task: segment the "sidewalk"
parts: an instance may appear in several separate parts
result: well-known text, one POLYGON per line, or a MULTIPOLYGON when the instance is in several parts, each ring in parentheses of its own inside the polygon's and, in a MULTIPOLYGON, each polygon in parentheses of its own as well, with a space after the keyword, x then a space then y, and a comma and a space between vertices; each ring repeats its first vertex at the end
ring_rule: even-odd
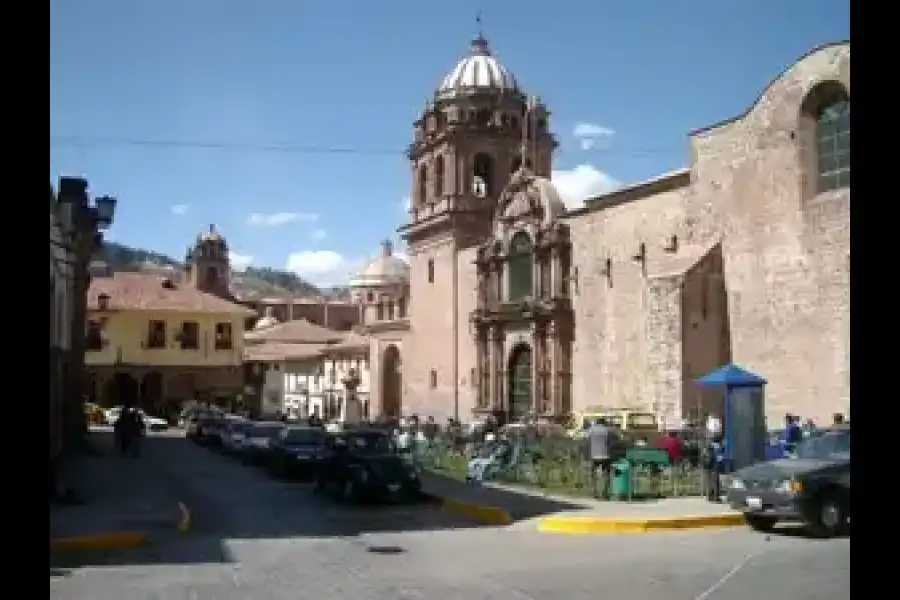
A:
POLYGON ((73 505, 56 505, 50 507, 50 550, 102 550, 132 547, 144 544, 158 536, 171 535, 187 526, 186 506, 181 505, 165 475, 142 458, 127 458, 116 454, 111 431, 92 430, 90 437, 91 445, 101 453, 97 456, 84 455, 77 458, 68 469, 67 477, 75 491, 78 503, 73 505))
POLYGON ((423 489, 427 495, 440 499, 445 509, 489 525, 514 525, 518 528, 535 529, 542 532, 569 533, 616 533, 735 526, 744 524, 743 516, 730 510, 727 505, 709 502, 704 499, 690 497, 631 502, 601 501, 588 498, 573 498, 493 483, 473 485, 432 473, 425 473, 422 477, 423 489))

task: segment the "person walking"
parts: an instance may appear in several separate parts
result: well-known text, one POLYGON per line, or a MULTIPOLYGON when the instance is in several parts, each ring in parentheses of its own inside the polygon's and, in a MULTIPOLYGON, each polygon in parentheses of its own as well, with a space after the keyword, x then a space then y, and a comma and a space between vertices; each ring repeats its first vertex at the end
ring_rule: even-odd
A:
POLYGON ((616 441, 617 434, 608 424, 606 418, 598 418, 588 431, 588 435, 590 446, 591 468, 594 496, 598 499, 609 499, 609 485, 612 462, 612 449, 616 441))

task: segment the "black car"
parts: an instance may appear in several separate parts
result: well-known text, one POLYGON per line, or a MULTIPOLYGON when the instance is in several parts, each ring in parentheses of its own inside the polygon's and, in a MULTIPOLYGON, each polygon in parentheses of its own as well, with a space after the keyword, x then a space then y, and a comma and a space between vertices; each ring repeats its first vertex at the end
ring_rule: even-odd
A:
POLYGON ((240 452, 241 459, 245 464, 256 465, 263 465, 267 464, 271 446, 285 426, 283 422, 272 421, 268 422, 254 422, 246 429, 240 452))
POLYGON ((267 457, 268 467, 274 474, 284 477, 299 475, 310 477, 315 474, 315 466, 323 449, 326 435, 323 429, 314 427, 297 425, 289 425, 282 428, 278 435, 272 440, 267 457))
POLYGON ((735 509, 743 512, 749 527, 759 531, 770 531, 778 522, 801 522, 815 535, 828 537, 845 532, 850 520, 850 427, 835 427, 803 440, 797 445, 793 457, 759 463, 734 472, 727 493, 728 503, 735 509))
POLYGON ((391 436, 386 432, 375 429, 362 429, 329 435, 326 439, 323 454, 318 465, 316 477, 316 489, 338 495, 346 501, 373 500, 404 501, 417 499, 420 495, 421 485, 417 471, 397 453, 391 436))

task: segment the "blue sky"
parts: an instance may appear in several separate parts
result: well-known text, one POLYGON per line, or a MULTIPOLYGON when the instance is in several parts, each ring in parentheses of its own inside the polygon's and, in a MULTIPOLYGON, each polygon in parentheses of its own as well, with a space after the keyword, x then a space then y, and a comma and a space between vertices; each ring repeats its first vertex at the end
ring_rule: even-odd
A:
POLYGON ((541 4, 535 0, 457 0, 446 13, 444 3, 397 0, 391 2, 274 0, 80 0, 51 2, 50 177, 84 175, 94 193, 118 196, 119 208, 111 239, 180 257, 198 232, 214 222, 230 242, 236 263, 292 269, 318 283, 339 283, 397 229, 404 216, 403 200, 411 189, 410 168, 402 153, 412 135, 412 123, 441 78, 467 50, 479 9, 492 50, 515 74, 527 92, 540 95, 553 111, 552 125, 560 141, 553 179, 572 203, 616 183, 639 180, 687 164, 686 132, 742 112, 778 72, 817 44, 849 38, 849 3, 845 0, 558 0, 541 4), (577 133, 603 131, 589 140, 577 133))

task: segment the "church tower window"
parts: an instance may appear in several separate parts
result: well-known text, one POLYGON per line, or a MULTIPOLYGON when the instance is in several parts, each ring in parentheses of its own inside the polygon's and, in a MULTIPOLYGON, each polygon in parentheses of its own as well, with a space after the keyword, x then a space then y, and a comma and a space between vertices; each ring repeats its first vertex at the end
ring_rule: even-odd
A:
POLYGON ((472 192, 478 197, 484 198, 493 196, 493 177, 494 163, 493 159, 490 155, 483 153, 477 153, 473 160, 473 171, 472 192))
POLYGON ((418 170, 417 176, 418 192, 417 205, 419 206, 424 205, 427 201, 428 196, 427 191, 427 165, 421 165, 418 170))
POLYGON ((508 279, 509 283, 509 301, 517 301, 532 295, 533 282, 532 243, 528 234, 524 232, 518 232, 513 236, 510 244, 508 265, 509 273, 508 279))
POLYGON ((438 156, 436 157, 434 165, 434 174, 433 187, 435 200, 439 200, 444 194, 444 189, 445 165, 443 156, 438 156))

